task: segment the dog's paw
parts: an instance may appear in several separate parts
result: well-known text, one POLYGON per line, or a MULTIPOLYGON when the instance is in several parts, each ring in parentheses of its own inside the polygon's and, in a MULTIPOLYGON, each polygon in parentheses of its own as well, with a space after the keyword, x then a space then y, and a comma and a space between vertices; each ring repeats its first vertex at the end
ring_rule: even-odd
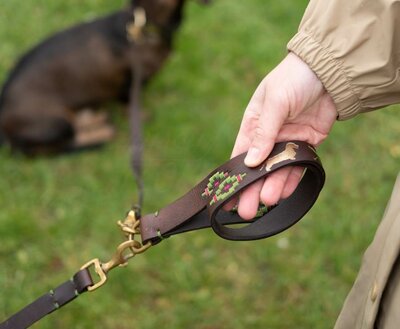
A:
POLYGON ((74 122, 73 124, 76 131, 92 129, 94 127, 102 126, 108 124, 108 117, 107 113, 99 111, 95 111, 90 109, 83 109, 75 114, 74 118, 74 122))
POLYGON ((81 148, 86 148, 101 145, 112 140, 115 135, 115 131, 114 127, 108 124, 104 123, 103 125, 96 126, 89 129, 81 129, 76 131, 73 143, 73 147, 78 149, 81 148))

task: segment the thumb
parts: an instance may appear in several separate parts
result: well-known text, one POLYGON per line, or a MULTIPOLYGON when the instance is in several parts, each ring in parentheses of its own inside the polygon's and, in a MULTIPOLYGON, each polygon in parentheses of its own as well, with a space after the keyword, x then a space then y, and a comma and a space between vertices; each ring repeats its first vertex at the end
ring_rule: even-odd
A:
POLYGON ((253 167, 260 165, 267 157, 272 150, 277 138, 279 132, 287 116, 288 110, 282 101, 269 98, 267 93, 264 102, 263 107, 260 112, 260 116, 255 129, 252 134, 252 138, 248 152, 248 153, 244 161, 246 166, 253 167))

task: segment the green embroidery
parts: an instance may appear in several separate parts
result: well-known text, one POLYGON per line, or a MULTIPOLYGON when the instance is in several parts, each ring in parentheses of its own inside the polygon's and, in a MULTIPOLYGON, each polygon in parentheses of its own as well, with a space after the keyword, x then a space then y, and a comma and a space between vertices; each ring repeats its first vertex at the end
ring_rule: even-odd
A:
POLYGON ((233 194, 246 175, 246 173, 229 176, 228 172, 216 172, 211 178, 210 176, 209 182, 207 186, 202 194, 202 197, 208 197, 212 196, 211 198, 210 205, 220 201, 224 200, 233 194))
POLYGON ((264 205, 265 204, 260 204, 257 211, 255 218, 261 217, 265 215, 270 209, 271 208, 264 205))
POLYGON ((207 186, 202 194, 202 197, 208 197, 213 193, 214 189, 214 188, 218 188, 221 183, 222 182, 223 182, 225 178, 229 175, 228 172, 217 172, 211 177, 210 177, 209 181, 207 185, 207 186))
MULTIPOLYGON (((256 214, 254 218, 258 218, 263 216, 275 207, 273 206, 265 206, 264 204, 260 203, 258 207, 257 213, 256 214)), ((238 209, 238 208, 236 205, 230 212, 237 213, 238 209)))

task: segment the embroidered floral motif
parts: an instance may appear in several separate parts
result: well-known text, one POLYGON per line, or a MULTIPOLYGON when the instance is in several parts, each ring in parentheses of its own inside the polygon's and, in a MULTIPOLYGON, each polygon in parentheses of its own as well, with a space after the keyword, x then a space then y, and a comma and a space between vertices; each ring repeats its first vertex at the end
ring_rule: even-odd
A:
POLYGON ((236 189, 242 181, 246 174, 246 173, 229 176, 228 172, 216 172, 211 178, 210 176, 209 182, 207 186, 202 194, 202 197, 208 197, 212 196, 211 198, 210 205, 223 200, 227 198, 234 193, 236 189))

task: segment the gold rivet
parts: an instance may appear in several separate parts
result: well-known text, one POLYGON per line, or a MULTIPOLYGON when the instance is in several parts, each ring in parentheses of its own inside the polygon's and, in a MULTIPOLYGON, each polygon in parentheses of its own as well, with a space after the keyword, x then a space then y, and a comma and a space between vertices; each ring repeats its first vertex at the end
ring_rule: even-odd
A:
POLYGON ((371 290, 370 297, 370 298, 372 302, 375 302, 378 296, 378 285, 375 281, 371 290))

